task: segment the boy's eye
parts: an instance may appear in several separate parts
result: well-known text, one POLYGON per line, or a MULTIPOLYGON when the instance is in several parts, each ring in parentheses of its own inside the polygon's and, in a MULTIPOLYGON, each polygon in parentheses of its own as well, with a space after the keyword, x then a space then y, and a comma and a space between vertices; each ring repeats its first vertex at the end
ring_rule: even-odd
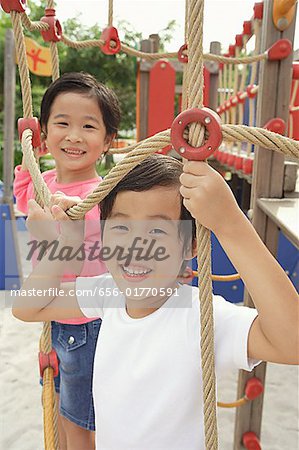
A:
POLYGON ((161 235, 165 235, 167 234, 166 231, 163 230, 159 228, 155 228, 151 230, 150 233, 150 234, 161 235))
POLYGON ((55 123, 55 125, 68 126, 68 123, 64 122, 59 122, 55 123))
POLYGON ((86 126, 85 124, 83 128, 91 129, 95 129, 95 127, 94 126, 90 124, 86 124, 86 126))
POLYGON ((112 230, 121 231, 128 231, 128 227, 124 225, 115 225, 111 227, 112 230))

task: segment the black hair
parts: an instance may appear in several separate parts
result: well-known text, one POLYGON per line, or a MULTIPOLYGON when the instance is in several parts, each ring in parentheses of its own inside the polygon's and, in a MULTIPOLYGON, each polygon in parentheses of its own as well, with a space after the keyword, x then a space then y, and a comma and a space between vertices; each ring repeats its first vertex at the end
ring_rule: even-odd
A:
MULTIPOLYGON (((179 178, 183 171, 183 164, 175 158, 168 156, 153 154, 144 160, 127 174, 111 191, 100 203, 102 224, 102 228, 104 228, 104 221, 110 217, 117 194, 124 191, 134 191, 138 192, 147 191, 158 186, 163 187, 180 187, 180 182, 179 178)), ((185 221, 191 221, 192 229, 192 245, 196 238, 196 227, 195 220, 183 204, 183 199, 180 194, 181 200, 181 211, 179 219, 181 222, 179 231, 183 238, 185 253, 190 249, 190 227, 184 226, 185 221)))
POLYGON ((72 92, 86 94, 96 99, 98 103, 106 130, 106 135, 110 136, 117 133, 120 121, 120 109, 118 99, 114 92, 103 84, 99 82, 90 74, 83 72, 69 72, 71 73, 66 73, 52 83, 46 91, 41 102, 41 111, 40 118, 41 126, 44 132, 47 132, 47 125, 53 103, 57 96, 63 93, 72 92))

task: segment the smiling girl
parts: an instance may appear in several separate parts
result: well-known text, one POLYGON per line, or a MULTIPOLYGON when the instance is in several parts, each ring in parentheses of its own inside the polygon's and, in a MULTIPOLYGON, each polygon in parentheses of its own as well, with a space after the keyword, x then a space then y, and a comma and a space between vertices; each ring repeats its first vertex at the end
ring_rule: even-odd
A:
MULTIPOLYGON (((97 187, 101 180, 96 171, 96 162, 108 149, 117 131, 120 119, 120 113, 118 101, 114 93, 87 73, 66 73, 49 86, 42 100, 40 121, 45 144, 55 161, 55 169, 44 172, 43 177, 51 193, 59 191, 69 196, 84 198, 97 187)), ((59 428, 61 450, 90 450, 94 448, 94 412, 92 396, 92 379, 94 352, 102 320, 81 318, 52 322, 52 344, 56 351, 60 362, 59 375, 55 379, 55 388, 58 396, 60 413, 59 428)), ((21 165, 15 168, 14 193, 18 209, 26 214, 28 213, 28 200, 35 198, 34 187, 30 175, 23 160, 21 165)), ((100 214, 99 207, 95 207, 84 216, 89 220, 85 236, 85 242, 92 246, 95 240, 99 240, 99 224, 100 214)), ((84 264, 83 276, 97 275, 106 271, 104 263, 97 258, 84 264)), ((47 239, 56 239, 55 230, 48 230, 47 239)), ((64 278, 68 280, 74 279, 75 275, 69 272, 64 274, 64 278)))

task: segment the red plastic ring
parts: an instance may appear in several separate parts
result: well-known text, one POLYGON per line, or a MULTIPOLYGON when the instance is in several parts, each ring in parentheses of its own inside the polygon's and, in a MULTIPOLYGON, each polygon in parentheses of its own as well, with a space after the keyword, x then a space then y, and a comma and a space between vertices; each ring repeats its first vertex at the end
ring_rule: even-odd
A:
POLYGON ((222 139, 221 121, 217 113, 209 108, 201 108, 203 109, 194 108, 185 111, 179 114, 172 123, 171 130, 171 138, 172 144, 177 153, 190 160, 204 161, 209 156, 220 146, 222 139), (206 142, 200 147, 193 147, 185 141, 183 134, 186 127, 193 122, 198 122, 205 126, 209 132, 209 136, 206 142))
POLYGON ((62 27, 58 19, 56 19, 55 14, 55 9, 50 8, 46 8, 45 11, 45 16, 41 18, 41 21, 48 24, 50 29, 46 30, 42 30, 40 31, 43 38, 45 42, 57 42, 61 40, 62 34, 62 27))
POLYGON ((39 356, 39 361, 40 375, 42 379, 44 371, 47 367, 52 367, 53 371, 53 375, 54 377, 58 376, 59 372, 59 368, 58 359, 56 352, 53 348, 50 353, 47 353, 39 352, 38 358, 39 356))
POLYGON ((114 27, 106 27, 102 32, 100 39, 104 41, 104 43, 101 47, 101 50, 104 54, 109 55, 113 55, 119 53, 119 52, 121 48, 121 43, 119 38, 117 29, 114 27), (113 48, 111 45, 113 41, 115 45, 113 48))
POLYGON ((6 13, 10 13, 11 11, 15 11, 21 13, 25 12, 26 0, 0 0, 0 3, 2 8, 6 13))
POLYGON ((185 53, 184 52, 188 49, 188 45, 186 44, 185 44, 181 46, 178 52, 178 60, 182 63, 188 63, 188 55, 185 53))
POLYGON ((20 118, 18 121, 18 130, 20 142, 22 139, 22 135, 25 129, 31 129, 32 133, 33 133, 32 140, 32 145, 35 149, 36 148, 40 147, 41 143, 40 133, 41 135, 40 125, 38 119, 35 117, 30 118, 20 118))

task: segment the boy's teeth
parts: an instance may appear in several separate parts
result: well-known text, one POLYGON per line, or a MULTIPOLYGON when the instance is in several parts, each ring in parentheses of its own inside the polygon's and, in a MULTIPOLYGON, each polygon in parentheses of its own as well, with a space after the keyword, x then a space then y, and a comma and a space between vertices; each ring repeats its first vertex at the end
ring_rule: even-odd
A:
POLYGON ((67 153, 72 154, 83 154, 84 152, 85 151, 79 150, 74 150, 66 149, 65 147, 64 151, 67 153))
POLYGON ((127 273, 129 273, 131 275, 143 275, 147 274, 152 270, 148 269, 132 269, 128 267, 122 266, 124 271, 127 273))

